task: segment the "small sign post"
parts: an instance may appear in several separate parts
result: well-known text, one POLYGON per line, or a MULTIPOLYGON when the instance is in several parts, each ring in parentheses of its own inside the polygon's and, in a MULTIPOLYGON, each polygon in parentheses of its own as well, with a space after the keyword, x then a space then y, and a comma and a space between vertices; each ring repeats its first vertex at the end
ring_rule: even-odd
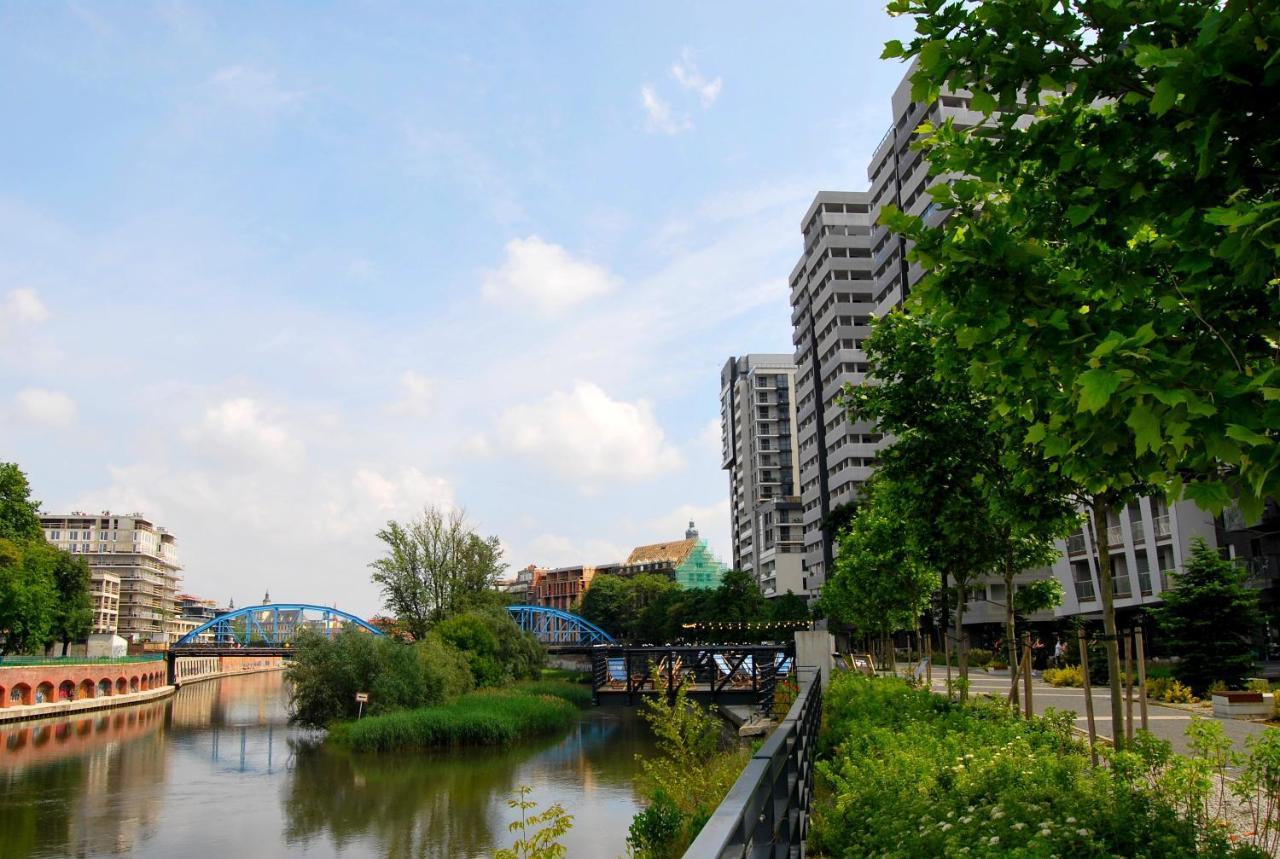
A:
POLYGON ((362 718, 363 710, 363 706, 368 700, 368 692, 356 692, 355 699, 359 706, 358 711, 358 719, 362 718))

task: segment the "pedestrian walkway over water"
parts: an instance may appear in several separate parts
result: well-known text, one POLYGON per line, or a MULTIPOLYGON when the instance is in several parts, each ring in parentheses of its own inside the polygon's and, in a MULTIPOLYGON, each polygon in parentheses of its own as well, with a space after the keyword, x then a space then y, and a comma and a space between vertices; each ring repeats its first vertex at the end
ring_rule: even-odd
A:
POLYGON ((753 645, 649 646, 642 647, 608 646, 591 648, 593 691, 597 703, 637 703, 647 696, 661 695, 671 699, 682 685, 688 695, 696 700, 757 706, 764 712, 771 712, 777 684, 793 673, 795 665, 794 643, 753 645))

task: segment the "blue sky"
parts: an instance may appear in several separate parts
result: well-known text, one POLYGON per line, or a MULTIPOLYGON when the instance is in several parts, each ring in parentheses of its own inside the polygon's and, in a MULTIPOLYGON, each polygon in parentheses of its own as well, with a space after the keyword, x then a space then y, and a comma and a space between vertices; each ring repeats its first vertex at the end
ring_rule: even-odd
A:
POLYGON ((903 68, 877 59, 884 39, 904 36, 909 22, 887 18, 878 3, 704 4, 92 3, 0 5, 0 455, 22 463, 47 509, 142 510, 177 534, 190 591, 218 599, 305 598, 370 614, 380 603, 364 566, 377 555, 376 527, 436 502, 461 506, 480 530, 500 535, 512 566, 614 561, 636 544, 678 537, 691 516, 721 556, 728 557, 727 475, 718 468, 718 371, 730 354, 791 350, 786 279, 800 252, 799 220, 816 190, 864 188, 866 160, 888 125, 888 97, 903 68))

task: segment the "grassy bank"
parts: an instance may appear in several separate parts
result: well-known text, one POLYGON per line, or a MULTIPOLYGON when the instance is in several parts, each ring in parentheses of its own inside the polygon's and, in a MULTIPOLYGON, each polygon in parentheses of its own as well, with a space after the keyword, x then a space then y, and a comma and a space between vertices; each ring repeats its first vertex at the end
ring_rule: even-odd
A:
POLYGON ((330 729, 329 741, 359 751, 380 752, 462 746, 501 745, 566 729, 577 718, 577 709, 590 703, 591 692, 581 686, 557 681, 532 681, 501 689, 482 690, 464 695, 445 705, 407 710, 336 724, 330 729))

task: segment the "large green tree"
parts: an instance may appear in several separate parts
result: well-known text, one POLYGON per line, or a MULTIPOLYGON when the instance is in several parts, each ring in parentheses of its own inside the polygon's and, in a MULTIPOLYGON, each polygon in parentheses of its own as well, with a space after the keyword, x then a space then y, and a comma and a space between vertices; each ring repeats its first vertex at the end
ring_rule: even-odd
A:
POLYGON ((493 583, 505 568, 497 536, 482 537, 473 531, 460 511, 447 511, 437 507, 427 507, 421 516, 405 524, 392 521, 376 535, 385 545, 385 555, 371 563, 373 581, 381 587, 386 608, 402 621, 415 638, 422 639, 434 623, 468 609, 489 604, 494 600, 493 583))
POLYGON ((951 332, 958 347, 955 372, 966 373, 991 403, 993 417, 1043 451, 1057 471, 1078 485, 1099 537, 1099 576, 1112 689, 1112 718, 1120 719, 1118 655, 1106 530, 1108 513, 1142 493, 1184 494, 1215 512, 1235 497, 1251 513, 1280 489, 1280 381, 1277 375, 1280 311, 1275 258, 1280 229, 1279 160, 1280 8, 1247 0, 1074 0, 1037 4, 1014 0, 893 0, 890 12, 915 15, 917 35, 908 45, 890 42, 884 55, 916 58, 912 98, 930 105, 943 90, 972 92, 969 105, 988 119, 969 130, 936 121, 921 130, 933 174, 965 177, 933 187, 934 202, 951 216, 938 224, 889 212, 885 221, 915 242, 915 258, 927 271, 912 300, 951 332))
POLYGON ((1216 680, 1225 682, 1229 688, 1240 688, 1253 671, 1255 660, 1253 636, 1261 626, 1257 592, 1244 586, 1245 571, 1235 563, 1224 559, 1200 537, 1192 544, 1192 555, 1182 572, 1173 576, 1173 587, 1163 593, 1163 605, 1152 610, 1167 638, 1167 643, 1178 660, 1173 669, 1175 677, 1202 696, 1216 680))
POLYGON ((60 552, 40 541, 17 542, 0 537, 0 635, 3 639, 0 649, 2 653, 23 653, 38 649, 51 641, 56 618, 57 590, 54 572, 60 552))
MULTIPOLYGON (((898 311, 878 320, 865 346, 871 366, 871 383, 847 390, 845 398, 854 419, 874 420, 892 441, 882 453, 871 498, 885 510, 880 513, 898 533, 881 538, 900 542, 891 548, 917 566, 937 573, 954 627, 962 679, 967 679, 967 656, 963 638, 963 620, 968 590, 979 576, 1001 572, 1011 593, 1016 571, 1052 562, 1056 556, 1052 542, 1071 522, 1071 509, 1064 496, 1065 483, 1043 467, 1043 463, 1027 445, 990 430, 989 405, 973 388, 966 376, 947 372, 944 356, 953 346, 944 328, 926 316, 898 311)), ((1006 605, 1006 634, 1011 644, 1015 640, 1014 605, 1006 605)))
POLYGON ((829 619, 848 628, 856 635, 879 638, 904 630, 914 630, 940 584, 936 568, 922 563, 918 555, 904 538, 904 517, 914 515, 910 503, 904 504, 900 488, 880 473, 863 485, 863 499, 839 539, 832 570, 820 593, 817 610, 829 619))
POLYGON ((31 493, 29 482, 25 474, 16 463, 0 462, 0 538, 17 541, 37 540, 43 538, 39 517, 40 503, 30 497, 31 493))
POLYGON ((57 596, 56 609, 52 626, 52 639, 62 642, 62 655, 66 657, 71 642, 84 638, 89 634, 92 628, 93 610, 91 594, 91 575, 89 566, 85 557, 58 550, 53 567, 53 575, 57 596))

